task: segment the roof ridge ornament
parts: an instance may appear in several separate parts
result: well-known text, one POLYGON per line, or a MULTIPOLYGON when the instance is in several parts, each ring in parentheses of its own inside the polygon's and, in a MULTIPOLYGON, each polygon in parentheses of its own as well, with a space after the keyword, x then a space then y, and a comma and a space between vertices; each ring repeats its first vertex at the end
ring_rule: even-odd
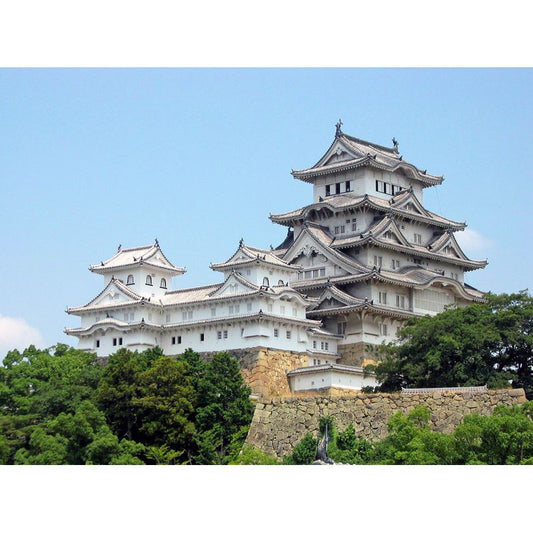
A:
POLYGON ((122 247, 120 243, 118 246, 117 252, 120 252, 122 247))
POLYGON ((243 247, 244 242, 242 236, 239 242, 239 247, 243 247))
POLYGON ((341 129, 341 127, 343 124, 341 119, 339 117, 339 119, 335 126, 336 127, 335 138, 336 138, 340 137, 343 133, 341 129))
POLYGON ((155 244, 158 248, 159 247, 159 243, 157 238, 155 238, 155 244))
POLYGON ((399 152, 398 145, 399 147, 399 142, 397 141, 395 137, 392 138, 393 148, 394 152, 397 153, 399 152))

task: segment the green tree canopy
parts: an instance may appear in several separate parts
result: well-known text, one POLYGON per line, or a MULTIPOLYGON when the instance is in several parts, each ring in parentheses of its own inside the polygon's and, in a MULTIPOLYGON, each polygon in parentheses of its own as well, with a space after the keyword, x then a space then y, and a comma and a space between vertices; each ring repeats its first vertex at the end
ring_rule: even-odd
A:
POLYGON ((381 346, 379 355, 382 360, 374 369, 383 391, 398 390, 402 387, 431 387, 487 385, 494 388, 507 386, 511 380, 514 387, 524 387, 529 398, 533 396, 533 299, 526 291, 514 294, 487 295, 487 302, 448 310, 438 315, 412 318, 398 331, 398 343, 381 346))

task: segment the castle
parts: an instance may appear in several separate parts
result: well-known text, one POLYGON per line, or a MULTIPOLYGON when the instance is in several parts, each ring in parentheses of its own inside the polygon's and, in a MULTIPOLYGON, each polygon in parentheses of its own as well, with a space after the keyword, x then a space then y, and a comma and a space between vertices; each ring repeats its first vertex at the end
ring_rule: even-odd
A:
POLYGON ((394 340, 397 329, 410 317, 441 312, 450 304, 461 306, 483 301, 483 293, 464 283, 464 272, 485 267, 487 262, 468 259, 453 235, 467 226, 426 210, 423 206, 423 189, 441 184, 443 179, 404 161, 395 138, 391 149, 344 134, 339 120, 332 144, 313 167, 292 171, 293 177, 313 185, 313 203, 288 213, 269 216, 272 222, 288 227, 287 237, 277 248, 269 250, 248 246, 241 240, 235 252, 224 262, 211 264, 211 268, 225 276, 219 284, 170 291, 171 279, 185 273, 185 269, 170 263, 158 244, 118 250, 111 258, 88 268, 104 278, 104 290, 86 305, 66 309, 69 314, 81 316, 81 326, 64 330, 79 339, 79 348, 104 357, 123 347, 136 351, 159 345, 167 355, 177 355, 189 348, 200 353, 233 350, 249 350, 259 347, 304 354, 305 364, 286 373, 293 392, 332 386, 354 390, 376 382, 362 370, 366 347, 394 340))

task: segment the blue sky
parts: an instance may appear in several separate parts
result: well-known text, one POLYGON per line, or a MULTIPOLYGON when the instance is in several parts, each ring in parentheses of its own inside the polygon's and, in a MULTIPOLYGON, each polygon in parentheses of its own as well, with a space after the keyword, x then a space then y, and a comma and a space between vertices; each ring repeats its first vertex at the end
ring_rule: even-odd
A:
POLYGON ((208 264, 229 258, 242 236, 247 244, 260 247, 280 244, 287 230, 268 221, 268 213, 280 213, 312 203, 311 186, 293 179, 289 171, 313 165, 330 145, 339 117, 346 133, 388 146, 395 135, 404 159, 445 178, 443 185, 426 190, 425 207, 452 219, 468 222, 468 231, 459 236, 469 257, 490 261, 485 271, 469 273, 467 282, 484 291, 507 292, 530 288, 533 259, 530 242, 531 221, 533 69, 210 69, 0 69, 0 176, 3 193, 0 200, 3 252, 0 267, 0 346, 2 350, 28 339, 46 347, 60 341, 75 345, 76 339, 64 335, 63 327, 77 327, 79 318, 66 315, 65 307, 85 304, 103 288, 101 277, 88 271, 87 266, 112 256, 117 248, 148 244, 157 237, 168 259, 189 270, 174 287, 185 287, 218 282, 221 275, 210 270, 208 264))

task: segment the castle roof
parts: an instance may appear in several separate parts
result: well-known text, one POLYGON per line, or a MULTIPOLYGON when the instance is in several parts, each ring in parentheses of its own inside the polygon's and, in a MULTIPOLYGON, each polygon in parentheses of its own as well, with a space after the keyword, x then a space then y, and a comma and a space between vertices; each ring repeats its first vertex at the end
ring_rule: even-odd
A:
POLYGON ((132 290, 122 282, 113 277, 98 295, 85 305, 81 306, 67 308, 67 313, 72 314, 77 314, 89 311, 100 310, 105 311, 113 308, 130 306, 134 304, 150 302, 150 299, 141 296, 132 290), (127 299, 119 301, 114 301, 113 296, 118 293, 120 293, 127 299), (112 299, 109 301, 105 301, 105 295, 110 295, 112 299))
POLYGON ((225 271, 230 269, 241 268, 253 264, 264 264, 287 270, 300 270, 299 266, 289 264, 281 259, 271 250, 265 250, 244 245, 243 241, 241 240, 238 248, 234 254, 227 261, 219 263, 211 263, 210 268, 216 271, 225 271))
POLYGON ((282 214, 270 214, 270 219, 277 224, 293 227, 296 223, 309 219, 313 214, 325 210, 330 214, 369 208, 382 213, 391 213, 396 216, 448 229, 461 230, 467 226, 464 222, 456 222, 436 214, 424 208, 411 190, 406 189, 387 199, 366 195, 355 196, 351 193, 329 196, 316 203, 282 214))
POLYGON ((120 270, 134 266, 145 265, 165 271, 174 275, 183 274, 186 270, 182 267, 176 267, 167 259, 157 241, 152 245, 123 249, 119 246, 117 253, 107 260, 89 267, 90 271, 103 274, 109 272, 120 270))
POLYGON ((326 152, 318 162, 310 168, 292 171, 293 177, 311 184, 319 176, 340 172, 363 166, 370 166, 382 170, 393 172, 401 172, 411 179, 418 181, 425 187, 441 184, 444 177, 428 174, 426 170, 421 170, 413 164, 403 161, 403 157, 398 153, 397 146, 390 148, 366 141, 343 133, 339 128, 334 140, 326 152))

